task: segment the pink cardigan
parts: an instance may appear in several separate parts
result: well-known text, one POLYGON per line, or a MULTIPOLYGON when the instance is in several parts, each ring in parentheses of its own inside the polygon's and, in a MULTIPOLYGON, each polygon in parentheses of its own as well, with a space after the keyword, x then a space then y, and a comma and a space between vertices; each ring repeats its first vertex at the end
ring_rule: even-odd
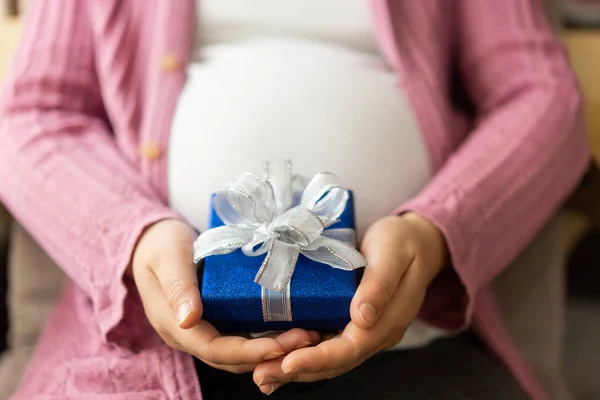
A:
MULTIPOLYGON (((16 398, 103 399, 118 393, 124 398, 200 399, 191 357, 164 347, 145 320, 136 293, 122 278, 136 240, 145 226, 161 219, 178 216, 167 207, 165 157, 172 115, 184 82, 192 44, 195 0, 100 0, 39 1, 31 7, 25 33, 0 102, 0 198, 72 279, 46 329, 16 398)), ((562 47, 547 27, 539 1, 397 0, 370 0, 381 50, 400 78, 420 122, 436 174, 425 190, 398 210, 415 210, 430 219, 445 233, 455 269, 432 285, 422 315, 443 328, 460 329, 475 321, 481 335, 509 367, 527 393, 536 400, 547 396, 505 332, 489 284, 519 253, 561 203, 585 169, 589 157, 583 125, 581 94, 562 47), (464 88, 476 107, 477 117, 472 121, 450 104, 450 88, 454 70, 462 76, 464 88)))

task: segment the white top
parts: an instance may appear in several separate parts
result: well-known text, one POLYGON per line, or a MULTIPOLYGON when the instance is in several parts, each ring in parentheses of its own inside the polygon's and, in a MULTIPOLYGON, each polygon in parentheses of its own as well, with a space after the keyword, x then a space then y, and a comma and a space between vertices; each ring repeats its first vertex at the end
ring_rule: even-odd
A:
POLYGON ((302 38, 350 46, 378 55, 378 49, 373 34, 368 0, 225 0, 201 0, 199 14, 203 29, 198 31, 198 43, 229 43, 254 37, 271 38, 302 38))
MULTIPOLYGON (((370 224, 393 211, 400 204, 419 192, 431 176, 427 151, 416 120, 395 76, 386 65, 379 54, 370 24, 368 0, 202 0, 198 11, 202 29, 198 31, 196 61, 188 68, 188 80, 179 101, 173 124, 168 155, 168 181, 171 206, 201 231, 207 228, 210 194, 221 189, 234 177, 245 171, 260 173, 264 160, 286 158, 292 159, 294 171, 309 177, 318 172, 331 171, 339 176, 343 185, 354 190, 356 202, 357 231, 359 239, 370 224)), ((418 322, 407 334, 406 346, 418 346, 437 336, 440 332, 418 322)))

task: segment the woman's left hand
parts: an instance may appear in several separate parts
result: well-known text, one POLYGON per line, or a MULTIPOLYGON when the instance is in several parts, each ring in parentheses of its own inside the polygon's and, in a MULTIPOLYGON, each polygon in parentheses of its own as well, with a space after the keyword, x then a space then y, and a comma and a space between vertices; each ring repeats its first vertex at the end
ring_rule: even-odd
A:
POLYGON ((333 378, 353 369, 375 354, 399 343, 408 327, 419 311, 428 286, 446 263, 447 251, 444 237, 435 226, 417 214, 409 213, 404 215, 383 218, 371 226, 365 234, 361 250, 369 262, 363 278, 351 305, 352 320, 341 334, 314 347, 296 350, 282 358, 261 363, 254 371, 254 380, 263 393, 270 394, 284 384, 294 381, 307 382, 333 378))

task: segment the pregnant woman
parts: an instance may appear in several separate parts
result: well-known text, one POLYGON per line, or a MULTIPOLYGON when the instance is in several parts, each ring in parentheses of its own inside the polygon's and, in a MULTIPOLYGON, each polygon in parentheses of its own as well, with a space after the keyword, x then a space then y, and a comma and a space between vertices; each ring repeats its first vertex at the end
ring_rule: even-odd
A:
MULTIPOLYGON (((507 335, 490 285, 545 224, 576 183, 590 161, 581 116, 581 97, 562 48, 548 27, 538 0, 490 2, 427 0, 176 0, 66 0, 55 2, 39 0, 32 5, 22 43, 0 104, 0 198, 72 279, 49 322, 15 398, 133 398, 206 399, 253 398, 262 392, 280 398, 352 398, 371 395, 375 398, 457 398, 471 392, 478 398, 545 399, 550 395, 507 335), (191 256, 195 231, 206 230, 209 195, 241 171, 260 172, 263 160, 290 158, 296 171, 307 176, 323 170, 335 172, 356 195, 358 234, 369 265, 351 307, 352 322, 336 337, 298 329, 257 339, 221 335, 202 318, 202 306, 191 256), (487 376, 501 377, 493 389, 474 378, 442 386, 426 382, 444 382, 433 367, 418 379, 387 376, 373 380, 367 369, 380 364, 393 369, 420 356, 434 338, 453 335, 475 323, 485 342, 495 350, 521 385, 522 394, 492 362, 487 376), (290 388, 289 382, 312 382, 290 388), (375 354, 393 348, 384 358, 375 354)), ((457 370, 476 346, 465 346, 460 358, 429 363, 457 363, 445 371, 457 370)))

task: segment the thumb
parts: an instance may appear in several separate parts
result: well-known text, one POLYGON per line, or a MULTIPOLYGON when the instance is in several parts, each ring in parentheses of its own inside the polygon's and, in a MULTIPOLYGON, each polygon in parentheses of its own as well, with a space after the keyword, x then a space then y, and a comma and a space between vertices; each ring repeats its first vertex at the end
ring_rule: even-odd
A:
POLYGON ((400 240, 385 229, 380 229, 381 224, 365 234, 362 247, 362 251, 368 261, 363 277, 351 304, 350 310, 352 322, 360 328, 366 329, 374 326, 379 318, 384 312, 387 305, 393 298, 403 275, 412 261, 411 253, 404 250, 400 240))
POLYGON ((155 273, 159 281, 166 298, 175 314, 178 325, 182 328, 187 329, 192 327, 199 323, 201 319, 203 310, 198 286, 197 269, 192 260, 192 246, 182 245, 181 248, 175 250, 168 259, 156 266, 155 273))
POLYGON ((384 311, 387 305, 393 298, 404 271, 404 269, 399 267, 397 262, 382 261, 381 263, 374 263, 370 261, 366 269, 363 277, 351 304, 351 317, 354 324, 363 329, 373 327, 384 311))

